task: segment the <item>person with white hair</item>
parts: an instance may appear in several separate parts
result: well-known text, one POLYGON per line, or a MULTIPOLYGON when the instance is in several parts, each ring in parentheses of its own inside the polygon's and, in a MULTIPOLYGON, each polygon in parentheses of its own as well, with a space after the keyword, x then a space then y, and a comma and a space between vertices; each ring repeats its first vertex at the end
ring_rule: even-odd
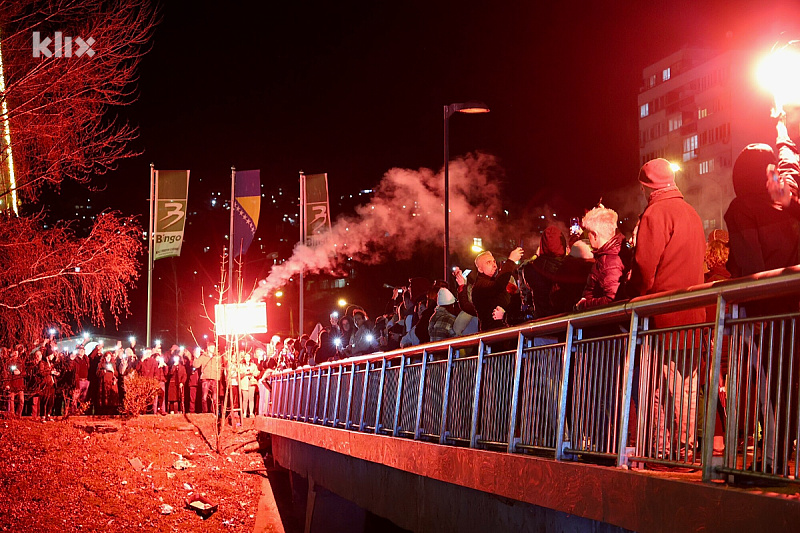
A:
POLYGON ((618 216, 616 212, 600 205, 586 213, 582 220, 582 226, 587 233, 595 261, 589 276, 581 298, 576 305, 576 309, 583 310, 611 303, 616 299, 620 285, 625 275, 626 267, 620 254, 625 245, 625 240, 623 235, 617 231, 618 216))

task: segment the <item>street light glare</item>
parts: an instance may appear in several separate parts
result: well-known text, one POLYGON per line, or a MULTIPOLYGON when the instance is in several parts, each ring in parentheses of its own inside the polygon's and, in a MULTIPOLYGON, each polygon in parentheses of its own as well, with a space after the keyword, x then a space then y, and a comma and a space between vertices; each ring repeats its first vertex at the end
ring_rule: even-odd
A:
POLYGON ((673 172, 677 172, 681 170, 681 166, 676 163, 672 163, 671 161, 670 166, 670 167, 673 172))
POLYGON ((275 292, 275 297, 279 297, 278 298, 282 297, 284 293, 280 290, 275 292))
POLYGON ((479 253, 483 251, 482 247, 481 247, 477 245, 473 245, 472 244, 471 249, 474 253, 479 253))
POLYGON ((343 307, 347 305, 347 301, 344 299, 339 299, 338 301, 338 305, 341 307, 343 307))

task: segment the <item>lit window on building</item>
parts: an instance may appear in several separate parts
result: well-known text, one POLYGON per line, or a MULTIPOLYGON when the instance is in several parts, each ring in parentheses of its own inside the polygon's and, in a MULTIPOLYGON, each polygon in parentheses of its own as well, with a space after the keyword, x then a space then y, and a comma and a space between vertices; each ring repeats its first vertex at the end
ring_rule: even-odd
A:
POLYGON ((646 103, 640 106, 640 118, 648 117, 649 113, 649 103, 646 103))
POLYGON ((688 161, 697 157, 696 152, 698 145, 698 137, 696 134, 684 139, 683 146, 683 160, 684 162, 688 161))
POLYGON ((702 119, 708 116, 709 113, 707 108, 701 108, 703 109, 698 109, 698 120, 702 119))
POLYGON ((482 238, 476 237, 474 237, 473 240, 473 246, 483 247, 482 240, 482 238))
POLYGON ((714 161, 713 159, 707 160, 700 163, 699 168, 699 175, 703 175, 714 171, 714 161))
POLYGON ((662 71, 662 81, 666 81, 670 79, 671 75, 671 68, 667 68, 662 71))
POLYGON ((682 127, 682 116, 680 116, 673 118, 669 119, 669 131, 671 132, 678 129, 682 127))

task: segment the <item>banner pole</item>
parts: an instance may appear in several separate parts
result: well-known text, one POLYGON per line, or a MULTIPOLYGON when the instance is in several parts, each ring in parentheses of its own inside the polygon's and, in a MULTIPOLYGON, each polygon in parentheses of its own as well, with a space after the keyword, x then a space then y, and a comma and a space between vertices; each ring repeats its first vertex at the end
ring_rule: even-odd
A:
POLYGON ((152 283, 153 263, 154 221, 155 199, 154 201, 155 185, 155 177, 154 164, 150 163, 150 192, 149 215, 148 244, 148 271, 147 306, 146 340, 145 349, 151 345, 152 300, 152 283))
POLYGON ((228 303, 234 303, 233 263, 234 259, 234 251, 235 247, 234 232, 235 186, 235 177, 236 171, 234 165, 231 168, 231 189, 230 212, 229 244, 228 251, 228 303))
MULTIPOLYGON (((305 245, 306 241, 306 185, 304 172, 300 171, 300 243, 305 245)), ((298 337, 302 336, 303 332, 304 318, 304 278, 302 266, 299 277, 299 318, 298 337)))

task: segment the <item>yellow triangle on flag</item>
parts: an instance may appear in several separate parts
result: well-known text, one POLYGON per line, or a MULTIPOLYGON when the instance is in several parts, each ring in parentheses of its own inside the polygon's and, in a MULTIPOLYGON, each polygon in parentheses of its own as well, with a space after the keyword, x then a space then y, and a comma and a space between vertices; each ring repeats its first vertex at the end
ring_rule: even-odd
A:
POLYGON ((260 210, 261 196, 248 196, 246 197, 238 197, 235 199, 239 202, 243 209, 250 217, 256 226, 258 223, 260 210))

